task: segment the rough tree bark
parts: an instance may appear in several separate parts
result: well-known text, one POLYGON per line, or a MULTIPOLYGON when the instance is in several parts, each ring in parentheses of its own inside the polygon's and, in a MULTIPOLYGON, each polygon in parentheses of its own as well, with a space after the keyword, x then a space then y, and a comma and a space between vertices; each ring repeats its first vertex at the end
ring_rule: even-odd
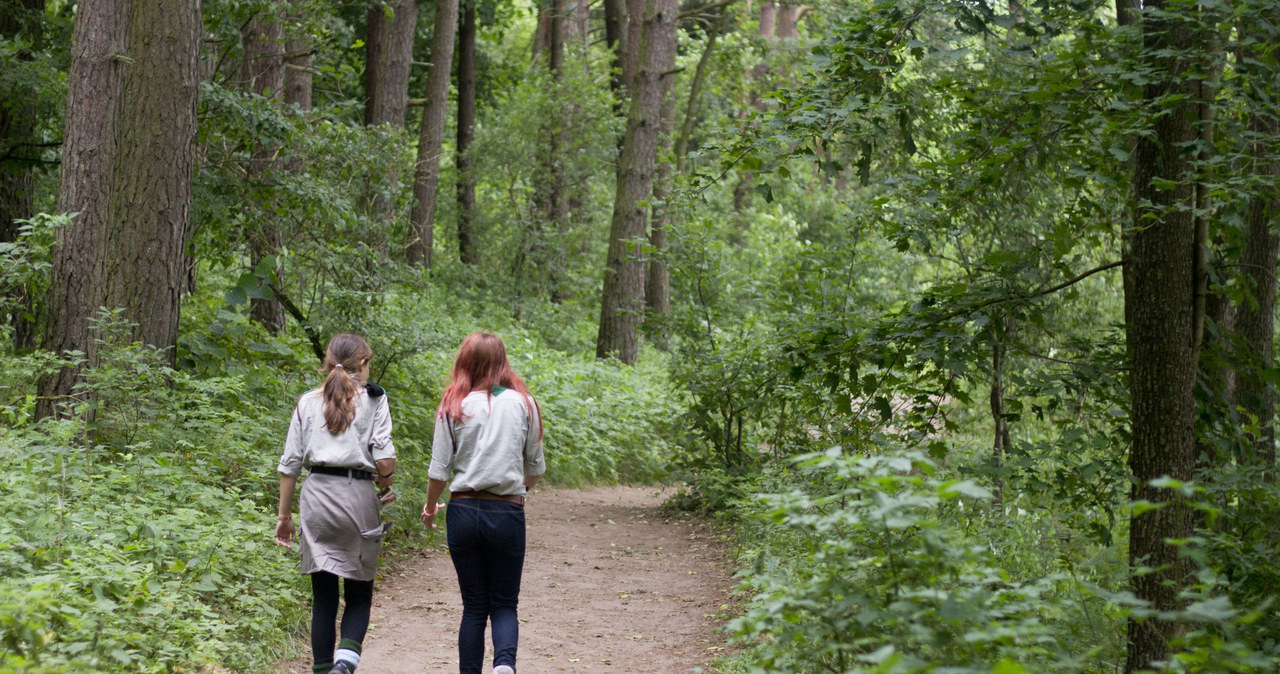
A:
POLYGON ((126 72, 110 203, 111 227, 102 239, 106 261, 102 278, 106 306, 123 308, 123 318, 136 324, 131 333, 133 338, 162 349, 172 364, 178 333, 180 296, 183 285, 184 244, 189 223, 199 81, 198 63, 202 32, 200 0, 132 0, 129 15, 128 56, 133 60, 126 72))
POLYGON ((766 38, 771 38, 775 37, 777 22, 777 17, 779 10, 778 3, 770 1, 761 3, 758 27, 758 34, 766 38))
MULTIPOLYGON (((1268 187, 1251 198, 1247 215, 1241 277, 1248 295, 1236 310, 1235 328, 1254 366, 1237 373, 1234 398, 1247 420, 1256 422, 1260 431, 1254 440, 1254 461, 1263 467, 1268 480, 1274 480, 1276 395, 1274 387, 1260 374, 1274 366, 1274 316, 1276 301, 1276 272, 1280 249, 1280 239, 1273 227, 1280 202, 1274 188, 1268 187)), ((1266 141, 1256 141, 1252 153, 1259 163, 1255 170, 1268 184, 1280 175, 1280 168, 1274 151, 1270 150, 1266 141)), ((1256 112, 1251 115, 1250 130, 1260 139, 1275 138, 1280 132, 1280 125, 1273 116, 1256 112)))
POLYGON ((456 160, 458 175, 457 185, 459 258, 463 264, 474 265, 479 263, 479 248, 475 239, 475 178, 473 174, 475 161, 469 150, 474 137, 476 109, 476 23, 475 0, 468 0, 463 8, 459 32, 457 79, 458 95, 456 160))
POLYGON ((383 12, 380 24, 380 45, 378 51, 379 62, 374 72, 376 78, 369 103, 370 109, 367 116, 368 124, 389 124, 397 128, 404 128, 408 103, 408 91, 418 13, 416 0, 389 0, 387 7, 392 13, 389 17, 379 8, 372 11, 383 12))
MULTIPOLYGON (((284 99, 286 106, 304 111, 312 110, 314 46, 308 36, 295 28, 287 31, 286 44, 286 58, 284 80, 284 99)), ((306 9, 303 4, 304 0, 292 0, 291 23, 296 25, 303 16, 306 9)), ((290 166, 291 171, 298 167, 290 166)))
MULTIPOLYGON (((1133 225, 1127 235, 1128 255, 1124 270, 1126 337, 1130 367, 1132 444, 1128 463, 1134 477, 1133 499, 1164 505, 1132 517, 1129 559, 1133 572, 1145 566, 1152 570, 1132 576, 1134 593, 1160 611, 1176 610, 1181 604, 1178 592, 1185 586, 1188 568, 1169 539, 1185 539, 1193 533, 1191 510, 1168 489, 1154 487, 1149 482, 1164 475, 1184 481, 1193 479, 1195 463, 1193 390, 1197 359, 1194 326, 1197 241, 1192 205, 1195 198, 1194 164, 1183 148, 1195 142, 1198 133, 1191 123, 1199 84, 1190 78, 1188 53, 1195 45, 1182 5, 1165 6, 1164 0, 1147 0, 1149 11, 1141 14, 1143 63, 1156 74, 1142 91, 1146 102, 1160 101, 1173 94, 1184 94, 1187 99, 1165 105, 1167 112, 1152 122, 1153 134, 1140 136, 1135 144, 1133 225)), ((1147 668, 1151 662, 1167 657, 1169 644, 1178 629, 1176 623, 1153 618, 1129 620, 1126 673, 1147 668)))
MULTIPOLYGON (((47 319, 41 342, 44 349, 60 354, 77 350, 91 363, 96 360, 96 347, 90 333, 90 319, 103 303, 102 272, 102 243, 107 225, 126 61, 118 56, 125 54, 129 0, 82 0, 78 4, 72 41, 57 212, 75 214, 71 224, 58 230, 52 253, 47 319)), ((58 403, 72 392, 82 373, 78 366, 61 370, 41 380, 37 414, 42 417, 58 413, 58 403)))
POLYGON ((378 94, 377 88, 381 80, 380 71, 385 31, 386 17, 385 9, 378 4, 369 9, 366 16, 365 47, 365 68, 362 80, 364 91, 364 125, 374 125, 374 101, 378 94))
POLYGON ((431 53, 432 65, 428 74, 427 89, 416 162, 411 221, 411 237, 406 249, 407 262, 429 269, 431 265, 436 200, 439 177, 439 165, 448 100, 448 92, 458 12, 458 0, 437 0, 431 53))
POLYGON ((637 41, 637 66, 632 86, 627 128, 618 165, 618 174, 603 292, 597 344, 597 358, 615 356, 625 363, 633 363, 638 353, 637 331, 644 308, 645 267, 638 244, 645 239, 646 209, 641 203, 651 198, 664 96, 664 74, 670 73, 674 64, 676 45, 675 21, 679 6, 674 0, 646 0, 642 30, 637 41))
MULTIPOLYGON (((246 26, 243 36, 244 59, 240 72, 240 89, 268 98, 277 106, 283 101, 285 85, 285 54, 283 18, 280 14, 264 12, 254 17, 246 26)), ((269 258, 284 247, 284 236, 274 217, 272 181, 274 172, 279 169, 279 144, 256 142, 246 169, 246 174, 257 213, 253 225, 247 233, 252 268, 256 270, 269 258)), ((286 321, 285 310, 278 300, 273 298, 252 298, 250 316, 271 332, 278 334, 283 331, 286 321)), ((274 273, 279 276, 280 268, 277 263, 274 273)))
MULTIPOLYGON (((622 106, 625 96, 623 89, 622 57, 626 50, 627 28, 627 11, 626 0, 603 0, 606 45, 611 55, 610 65, 611 69, 610 87, 613 94, 613 106, 615 114, 622 115, 622 106)), ((633 0, 634 2, 642 4, 643 0, 633 0)))
MULTIPOLYGON (((647 261, 645 276, 645 330, 659 348, 665 349, 667 345, 667 333, 665 320, 670 312, 670 275, 665 255, 669 247, 668 233, 671 211, 666 203, 672 192, 675 164, 671 161, 659 161, 655 168, 649 234, 649 244, 654 253, 647 261)), ((670 146, 674 125, 675 96, 673 91, 675 74, 668 74, 663 77, 663 103, 660 122, 659 147, 670 146)))

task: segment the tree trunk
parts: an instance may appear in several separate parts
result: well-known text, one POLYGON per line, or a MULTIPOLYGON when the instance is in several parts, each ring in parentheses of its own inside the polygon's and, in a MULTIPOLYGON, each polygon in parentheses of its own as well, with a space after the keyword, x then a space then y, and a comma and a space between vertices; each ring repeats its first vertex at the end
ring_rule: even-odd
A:
MULTIPOLYGON (((565 164, 560 155, 564 144, 563 131, 563 110, 559 110, 549 121, 549 155, 547 164, 550 192, 546 222, 557 235, 563 233, 567 227, 568 213, 568 203, 565 194, 566 181, 564 176, 565 164)), ((549 67, 558 91, 563 76, 566 26, 566 0, 551 0, 551 17, 549 39, 549 67)), ((567 256, 561 245, 550 246, 551 255, 548 261, 549 273, 550 297, 553 302, 560 303, 566 299, 567 256)))
MULTIPOLYGON (((244 60, 241 70, 241 89, 271 99, 278 106, 283 99, 285 83, 283 20, 279 14, 261 13, 249 23, 243 36, 244 60)), ((264 144, 260 141, 254 146, 246 173, 256 211, 255 223, 248 232, 251 266, 255 270, 284 247, 284 238, 274 216, 274 195, 271 183, 274 179, 274 172, 280 168, 278 158, 280 147, 273 143, 264 144)), ((250 316, 273 334, 281 334, 287 321, 284 309, 278 299, 272 298, 252 298, 250 316)), ((272 273, 279 278, 280 270, 278 261, 272 273)))
POLYGON ((758 30, 759 35, 766 38, 771 38, 775 37, 777 21, 777 17, 779 9, 777 2, 761 2, 758 30))
POLYGON ((651 198, 666 80, 662 75, 671 71, 674 64, 676 44, 675 23, 678 5, 674 0, 646 0, 643 25, 636 51, 639 57, 632 87, 628 123, 618 164, 618 176, 604 284, 597 344, 597 357, 604 358, 613 355, 625 363, 633 363, 638 355, 637 331, 644 305, 645 267, 637 242, 645 238, 646 212, 643 202, 651 198))
MULTIPOLYGON (((622 57, 626 49, 627 27, 627 13, 626 0, 603 0, 605 17, 605 29, 606 45, 610 52, 611 58, 610 62, 611 72, 610 87, 613 93, 614 113, 620 115, 623 109, 622 104, 625 97, 623 88, 622 69, 622 57)), ((641 2, 644 0, 633 0, 633 2, 641 2)))
MULTIPOLYGON (((1275 456, 1275 423, 1276 405, 1274 388, 1262 374, 1274 367, 1274 316, 1276 300, 1276 272, 1280 246, 1280 237, 1272 230, 1277 212, 1277 195, 1274 188, 1269 187, 1251 198, 1247 215, 1241 275, 1247 296, 1237 309, 1235 327, 1252 366, 1237 373, 1236 401, 1247 421, 1255 421, 1260 432, 1254 440, 1254 456, 1250 458, 1262 467, 1268 481, 1274 480, 1275 456)), ((1267 140, 1254 143, 1252 153, 1259 163, 1257 171, 1269 185, 1280 174, 1275 155, 1267 146, 1267 140)), ((1250 128, 1258 138, 1273 139, 1280 133, 1280 126, 1274 118, 1256 111, 1251 115, 1250 128)))
POLYGON ((690 140, 696 119, 697 105, 713 50, 717 42, 719 34, 719 21, 715 21, 709 30, 706 45, 696 67, 694 76, 692 80, 681 129, 675 148, 676 172, 683 175, 690 140))
POLYGON ((378 86, 382 80, 380 70, 381 66, 386 22, 386 9, 379 5, 375 5, 367 11, 366 20, 365 47, 365 69, 363 78, 365 113, 363 122, 367 125, 374 125, 374 102, 378 95, 378 86))
POLYGON ((377 79, 370 102, 371 109, 368 124, 389 124, 397 128, 404 128, 408 102, 408 89, 418 14, 416 0, 389 0, 387 7, 394 13, 389 18, 384 11, 381 21, 381 42, 379 50, 379 63, 375 73, 377 79))
MULTIPOLYGON (((33 136, 37 121, 35 109, 29 99, 4 101, 0 106, 0 156, 7 157, 0 160, 0 244, 17 240, 19 229, 16 220, 32 217, 34 180, 32 167, 37 154, 21 149, 38 141, 33 136)), ((40 0, 8 0, 0 3, 0 36, 22 46, 16 56, 23 61, 32 60, 32 46, 38 41, 42 26, 40 12, 44 3, 40 0)), ((35 346, 34 299, 27 288, 16 290, 11 298, 22 310, 11 313, 10 320, 14 330, 13 345, 20 350, 35 346)))
POLYGON ((628 15, 626 25, 626 36, 621 54, 621 69, 623 100, 631 94, 632 83, 640 66, 640 61, 643 48, 642 44, 645 28, 644 22, 647 0, 629 0, 626 5, 628 15))
MULTIPOLYGON (((284 80, 284 100, 286 106, 309 112, 312 108, 314 46, 309 36, 289 31, 286 40, 286 58, 284 80)), ((305 0, 291 0, 293 24, 303 16, 306 9, 304 4, 305 0)))
MULTIPOLYGON (((666 202, 670 198, 674 179, 674 163, 670 161, 659 161, 655 168, 649 237, 649 243, 653 253, 648 259, 645 275, 645 300, 646 306, 645 323, 647 332, 659 348, 665 349, 667 345, 666 319, 670 312, 670 276, 666 256, 669 247, 668 234, 671 210, 666 202)), ((674 126, 675 95, 673 89, 674 73, 663 77, 664 100, 660 125, 659 147, 669 147, 674 126)))
POLYGON ((476 111, 476 17, 474 0, 470 0, 462 11, 459 33, 457 79, 458 95, 456 160, 458 175, 457 183, 459 256, 462 264, 475 265, 480 261, 474 229, 475 217, 475 177, 473 173, 475 161, 469 150, 473 140, 476 111))
POLYGON ((437 0, 431 54, 432 64, 429 73, 415 169, 413 204, 411 216, 412 234, 407 246, 407 261, 428 269, 431 265, 436 198, 439 178, 439 164, 447 109, 449 85, 458 11, 458 0, 437 0))
POLYGON ((776 14, 777 19, 776 28, 776 36, 781 39, 794 39, 798 37, 798 23, 806 8, 800 5, 788 5, 779 7, 776 14))
MULTIPOLYGON (((1005 459, 1008 448, 1009 433, 1004 413, 1003 373, 1006 348, 999 340, 999 335, 992 331, 992 376, 989 400, 994 429, 993 438, 993 461, 998 471, 1002 471, 1005 465, 1005 459)), ((1004 477, 999 475, 994 482, 994 504, 998 507, 1002 506, 1004 495, 1004 477)))
MULTIPOLYGON (((1187 96, 1153 122, 1153 135, 1140 135, 1136 143, 1133 226, 1128 235, 1129 254, 1124 270, 1127 349, 1130 363, 1133 443, 1128 461, 1135 480, 1132 498, 1164 506, 1132 517, 1129 558, 1135 595, 1162 612, 1180 608, 1179 592, 1187 584, 1188 566, 1168 539, 1186 539, 1194 532, 1190 508, 1168 489, 1154 487, 1149 482, 1163 476, 1185 481, 1193 479, 1196 456, 1193 432, 1194 406, 1193 390, 1197 359, 1194 337, 1196 227, 1193 216, 1195 167, 1183 149, 1195 141, 1198 133, 1191 123, 1199 84, 1188 77, 1190 63, 1184 55, 1194 47, 1193 32, 1181 23, 1181 5, 1164 8, 1162 0, 1147 0, 1150 11, 1142 14, 1143 62, 1156 78, 1144 88, 1144 97, 1149 103, 1179 92, 1187 96), (1176 185, 1164 190, 1166 180, 1176 185), (1143 566, 1153 571, 1136 573, 1143 566)), ((1165 659, 1178 624, 1151 617, 1129 621, 1126 673, 1148 668, 1151 662, 1165 659)))
POLYGON ((103 240, 106 263, 102 279, 106 306, 123 308, 123 318, 136 324, 131 337, 162 349, 171 365, 178 334, 180 298, 183 281, 184 244, 189 223, 199 81, 198 64, 202 33, 200 0, 132 0, 129 15, 128 55, 132 61, 126 72, 110 203, 111 225, 103 240))
MULTIPOLYGON (((91 363, 96 360, 96 346, 90 336, 90 319, 103 303, 102 270, 103 265, 102 244, 107 227, 117 135, 126 64, 117 55, 125 54, 129 0, 81 0, 77 6, 71 49, 57 212, 77 214, 69 225, 58 230, 52 251, 48 311, 42 342, 44 349, 60 354, 77 350, 91 363)), ((62 398, 71 394, 80 377, 81 367, 63 369, 41 380, 37 414, 43 417, 56 413, 62 398)))

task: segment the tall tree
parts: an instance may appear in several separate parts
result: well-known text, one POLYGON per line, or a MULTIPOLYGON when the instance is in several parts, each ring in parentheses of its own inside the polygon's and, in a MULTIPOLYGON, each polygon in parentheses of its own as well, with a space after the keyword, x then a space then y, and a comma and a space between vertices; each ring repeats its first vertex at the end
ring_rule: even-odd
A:
MULTIPOLYGON (((626 0, 603 0, 606 46, 610 53, 610 66, 611 70, 610 87, 614 95, 614 114, 621 114, 624 97, 623 90, 622 63, 623 55, 626 50, 627 28, 627 7, 626 0)), ((644 0, 632 0, 641 4, 644 0)))
MULTIPOLYGON (((126 37, 130 0, 84 0, 78 3, 72 41, 57 209, 59 213, 74 214, 71 224, 58 230, 51 256, 48 314, 42 339, 42 347, 55 353, 80 352, 92 363, 96 357, 96 347, 90 333, 90 319, 103 303, 102 270, 102 246, 107 226, 126 64, 126 37)), ((57 412, 59 399, 71 394, 80 376, 81 367, 73 367, 60 370, 41 380, 37 414, 44 417, 57 412)))
POLYGON ((415 175, 411 216, 411 235, 406 248, 406 258, 411 263, 430 269, 433 241, 436 199, 439 179, 439 166, 447 108, 452 58, 458 14, 458 0, 437 0, 431 52, 432 63, 428 76, 426 97, 415 166, 415 175))
MULTIPOLYGON (((258 14, 246 25, 243 36, 244 58, 240 73, 240 86, 244 91, 265 97, 278 106, 283 102, 285 85, 285 50, 283 16, 276 11, 265 11, 258 14)), ((255 270, 284 247, 284 236, 274 217, 272 180, 274 172, 279 169, 279 144, 256 140, 246 171, 253 202, 257 211, 247 235, 250 247, 251 265, 255 270)), ((275 334, 281 332, 285 325, 285 311, 278 298, 252 298, 250 316, 275 334)), ((278 263, 273 272, 278 276, 280 271, 278 263)))
POLYGON ((124 318, 134 323, 133 338, 162 349, 172 364, 178 335, 180 299, 184 275, 184 245, 189 224, 199 82, 199 54, 202 32, 201 0, 131 0, 127 52, 132 62, 126 72, 110 201, 111 227, 103 236, 105 306, 122 308, 124 318))
POLYGON ((377 67, 373 70, 376 81, 372 84, 367 119, 368 124, 389 124, 397 128, 404 127, 408 103, 408 90, 418 15, 417 0, 389 0, 385 10, 378 8, 371 11, 381 13, 379 28, 381 32, 377 67))
POLYGON ((604 280, 597 344, 597 358, 615 356, 625 363, 633 363, 638 353, 638 328, 644 308, 645 269, 641 248, 646 237, 647 211, 645 204, 651 197, 667 78, 673 69, 676 47, 676 16, 679 5, 673 0, 646 0, 642 26, 637 43, 636 70, 630 84, 631 100, 622 150, 617 167, 617 182, 604 280))
MULTIPOLYGON (((1153 74, 1141 94, 1152 112, 1158 105, 1163 113, 1152 118, 1151 133, 1139 135, 1135 145, 1135 169, 1133 179, 1133 222, 1127 233, 1128 254, 1124 270, 1126 338, 1130 366, 1132 445, 1128 462, 1134 478, 1133 499, 1162 505, 1131 518, 1129 558, 1135 594, 1162 612, 1180 608, 1179 592, 1186 584, 1188 569, 1176 546, 1167 541, 1187 539, 1194 529, 1190 510, 1170 489, 1153 486, 1150 482, 1164 476, 1187 482, 1193 478, 1195 463, 1193 388, 1198 354, 1195 319, 1198 245, 1194 212, 1196 189, 1194 157, 1184 149, 1193 146, 1199 134, 1193 123, 1201 84, 1192 75, 1192 55, 1197 45, 1194 10, 1182 3, 1148 0, 1140 19, 1142 39, 1141 66, 1153 74)), ((1152 662, 1166 658, 1176 624, 1153 617, 1129 622, 1126 672, 1147 669, 1152 662)), ((1121 7, 1122 22, 1133 16, 1131 7, 1121 7)))
POLYGON ((291 28, 286 31, 286 57, 284 80, 284 99, 286 106, 293 107, 306 111, 312 108, 314 45, 309 36, 299 29, 299 24, 306 15, 305 0, 291 0, 290 20, 291 28))
POLYGON ((362 80, 364 91, 364 121, 366 125, 374 125, 374 99, 378 96, 377 88, 382 79, 379 70, 381 66, 386 20, 386 10, 380 3, 376 3, 367 11, 365 31, 365 68, 362 80))
MULTIPOLYGON (((34 183, 33 166, 38 161, 38 146, 43 145, 34 137, 37 126, 37 110, 31 91, 27 86, 26 91, 8 92, 0 102, 0 243, 15 241, 20 230, 16 220, 31 218, 32 212, 34 183)), ((17 47, 17 58, 26 61, 32 60, 41 31, 41 10, 44 3, 40 0, 0 0, 0 37, 17 47)), ((11 317, 14 331, 14 345, 20 348, 29 348, 35 344, 35 319, 28 317, 34 314, 34 300, 27 291, 19 291, 13 299, 26 310, 15 312, 11 317)))
POLYGON ((459 257, 463 264, 473 265, 479 263, 479 250, 475 237, 475 179, 474 172, 475 160, 469 150, 474 137, 474 131, 477 101, 476 78, 476 21, 475 0, 467 0, 463 8, 459 32, 457 79, 458 96, 456 161, 458 174, 457 184, 459 257))

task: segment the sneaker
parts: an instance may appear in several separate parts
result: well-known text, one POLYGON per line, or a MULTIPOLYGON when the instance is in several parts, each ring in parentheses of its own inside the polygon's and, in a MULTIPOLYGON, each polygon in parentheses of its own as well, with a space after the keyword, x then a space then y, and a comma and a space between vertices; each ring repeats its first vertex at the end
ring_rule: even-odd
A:
POLYGON ((330 674, 352 674, 352 671, 347 663, 339 660, 330 671, 330 674))
POLYGON ((497 665, 493 670, 493 674, 515 674, 514 669, 507 665, 497 665))

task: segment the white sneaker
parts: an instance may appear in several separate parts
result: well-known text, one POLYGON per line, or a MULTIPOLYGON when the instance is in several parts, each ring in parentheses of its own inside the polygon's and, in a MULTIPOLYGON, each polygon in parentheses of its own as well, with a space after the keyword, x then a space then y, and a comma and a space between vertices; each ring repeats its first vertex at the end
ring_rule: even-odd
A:
POLYGON ((493 670, 493 674, 515 674, 513 668, 507 665, 497 665, 493 670))

